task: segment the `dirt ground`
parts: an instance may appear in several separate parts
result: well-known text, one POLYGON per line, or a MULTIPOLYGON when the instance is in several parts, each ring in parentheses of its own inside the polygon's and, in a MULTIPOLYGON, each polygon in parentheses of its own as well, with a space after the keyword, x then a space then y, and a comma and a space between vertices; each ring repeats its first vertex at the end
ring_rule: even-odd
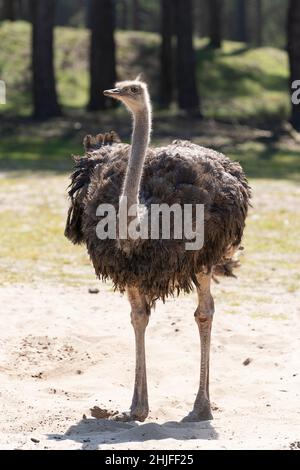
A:
POLYGON ((300 447, 300 379, 299 350, 300 346, 299 231, 300 192, 297 184, 283 181, 251 181, 255 194, 244 240, 245 250, 237 279, 225 279, 213 286, 216 308, 213 330, 211 364, 211 393, 214 421, 198 423, 181 423, 182 418, 190 411, 197 391, 199 375, 199 337, 193 314, 196 307, 196 294, 191 294, 168 300, 165 305, 158 303, 147 330, 147 350, 150 417, 143 423, 120 423, 105 419, 99 420, 92 418, 90 409, 95 406, 115 411, 127 410, 131 400, 134 374, 134 337, 129 317, 129 304, 126 298, 114 292, 111 285, 97 282, 83 249, 71 246, 62 236, 67 204, 64 195, 68 177, 42 174, 34 176, 4 175, 0 182, 0 231, 1 243, 0 272, 0 305, 1 319, 0 342, 0 449, 287 449, 300 447), (89 287, 99 287, 99 294, 89 294, 89 287))
MULTIPOLYGON (((300 296, 296 296, 292 306, 287 298, 275 299, 269 307, 270 311, 286 310, 289 304, 288 320, 280 321, 273 318, 259 318, 252 315, 256 310, 249 292, 249 301, 238 315, 233 315, 222 301, 217 305, 212 344, 211 391, 215 418, 212 422, 180 423, 191 408, 197 387, 199 360, 198 334, 193 319, 196 298, 194 294, 169 301, 164 305, 159 303, 153 315, 147 334, 148 377, 151 414, 144 424, 129 424, 91 418, 90 408, 96 405, 102 408, 122 411, 129 405, 132 391, 134 363, 133 335, 129 319, 129 305, 124 297, 100 284, 100 294, 91 295, 86 288, 47 285, 31 287, 20 285, 0 289, 2 315, 0 376, 1 380, 0 447, 6 449, 235 449, 241 448, 287 449, 300 439, 300 415, 299 404, 300 388, 299 359, 300 335, 296 325, 300 296), (250 364, 242 364, 249 357, 250 364)), ((226 289, 227 282, 234 282, 237 290, 239 281, 227 281, 214 289, 226 289)))

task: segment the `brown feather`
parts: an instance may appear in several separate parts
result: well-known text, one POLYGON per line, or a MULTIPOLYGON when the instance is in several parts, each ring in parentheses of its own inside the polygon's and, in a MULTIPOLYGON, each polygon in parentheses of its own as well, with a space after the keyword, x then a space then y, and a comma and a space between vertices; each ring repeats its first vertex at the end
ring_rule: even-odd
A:
POLYGON ((76 157, 69 193, 71 200, 65 234, 74 243, 85 243, 98 277, 104 280, 111 279, 115 288, 123 292, 127 285, 136 286, 153 302, 157 299, 165 300, 166 296, 177 294, 181 291, 190 292, 194 284, 197 284, 196 274, 213 270, 214 274, 233 275, 234 262, 228 259, 228 250, 233 253, 240 245, 251 195, 249 186, 241 166, 216 151, 198 146, 187 141, 175 141, 169 146, 147 150, 140 192, 140 201, 148 207, 153 203, 205 204, 205 234, 204 247, 198 251, 185 251, 184 240, 140 240, 135 246, 129 256, 119 249, 116 240, 99 240, 96 234, 96 227, 100 219, 95 215, 99 204, 108 203, 113 204, 117 210, 130 150, 130 145, 118 143, 119 139, 111 132, 102 139, 87 139, 84 143, 89 156, 76 157))

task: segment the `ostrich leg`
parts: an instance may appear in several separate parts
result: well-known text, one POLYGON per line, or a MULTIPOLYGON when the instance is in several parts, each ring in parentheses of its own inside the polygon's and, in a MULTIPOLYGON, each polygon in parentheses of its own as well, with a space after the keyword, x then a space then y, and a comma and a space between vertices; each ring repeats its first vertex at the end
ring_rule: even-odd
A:
POLYGON ((149 410, 148 401, 145 352, 145 332, 149 321, 150 313, 150 306, 146 299, 145 295, 141 294, 137 288, 128 288, 127 291, 128 296, 131 306, 131 322, 133 326, 135 335, 136 355, 135 382, 134 390, 130 412, 117 415, 115 419, 121 421, 130 421, 135 420, 143 422, 147 418, 149 410))
POLYGON ((195 320, 199 328, 201 348, 200 377, 200 383, 193 409, 185 419, 184 417, 184 421, 201 421, 214 419, 212 418, 209 394, 209 365, 210 345, 212 321, 214 312, 214 302, 210 292, 211 275, 200 274, 197 277, 199 283, 199 287, 197 288, 198 298, 198 306, 195 312, 195 320))

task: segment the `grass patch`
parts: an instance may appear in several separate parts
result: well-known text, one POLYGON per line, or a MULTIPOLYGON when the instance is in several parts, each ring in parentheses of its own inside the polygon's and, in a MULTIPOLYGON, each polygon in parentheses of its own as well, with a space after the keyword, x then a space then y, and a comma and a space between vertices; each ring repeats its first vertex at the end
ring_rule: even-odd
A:
POLYGON ((261 143, 250 141, 241 144, 237 144, 226 152, 232 159, 240 162, 249 178, 260 178, 265 179, 269 178, 282 179, 288 179, 296 181, 300 181, 300 154, 299 150, 291 150, 287 148, 279 148, 270 143, 261 143))
POLYGON ((263 123, 267 120, 280 120, 288 115, 289 110, 288 79, 288 69, 287 56, 284 51, 269 47, 254 49, 247 48, 242 44, 233 43, 228 41, 224 43, 223 49, 215 51, 206 47, 202 39, 198 44, 197 55, 199 87, 203 98, 203 108, 207 116, 215 118, 241 122, 254 120, 257 124, 263 123))
POLYGON ((91 283, 93 279, 93 272, 85 249, 71 245, 64 236, 64 227, 67 203, 64 191, 67 181, 66 177, 44 174, 33 178, 21 176, 12 178, 0 179, 0 196, 2 200, 0 215, 1 256, 0 263, 0 283, 23 282, 33 282, 41 279, 69 284, 91 283))
POLYGON ((71 155, 82 153, 82 146, 73 138, 51 138, 45 141, 42 137, 34 137, 22 135, 14 138, 9 137, 5 137, 1 140, 0 151, 0 169, 21 170, 25 168, 27 170, 38 170, 65 171, 72 169, 72 162, 71 155))

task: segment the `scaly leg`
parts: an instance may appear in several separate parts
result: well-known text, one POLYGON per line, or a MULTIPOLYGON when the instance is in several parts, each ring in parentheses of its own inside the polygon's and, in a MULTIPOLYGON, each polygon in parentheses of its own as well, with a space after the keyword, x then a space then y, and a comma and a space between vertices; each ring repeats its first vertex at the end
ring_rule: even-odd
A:
POLYGON ((141 294, 137 288, 130 287, 127 290, 128 297, 131 305, 131 322, 133 326, 135 335, 136 355, 135 384, 130 412, 117 415, 114 419, 121 421, 143 421, 147 418, 149 411, 148 400, 145 353, 145 331, 149 321, 150 313, 150 307, 145 295, 141 294))
POLYGON ((209 365, 210 345, 212 321, 214 312, 214 302, 210 292, 211 275, 200 274, 197 277, 199 283, 199 287, 197 288, 198 298, 198 306, 195 313, 195 320, 198 326, 200 335, 201 351, 200 374, 200 383, 193 409, 189 415, 183 421, 201 421, 213 419, 210 402, 209 393, 209 365))

